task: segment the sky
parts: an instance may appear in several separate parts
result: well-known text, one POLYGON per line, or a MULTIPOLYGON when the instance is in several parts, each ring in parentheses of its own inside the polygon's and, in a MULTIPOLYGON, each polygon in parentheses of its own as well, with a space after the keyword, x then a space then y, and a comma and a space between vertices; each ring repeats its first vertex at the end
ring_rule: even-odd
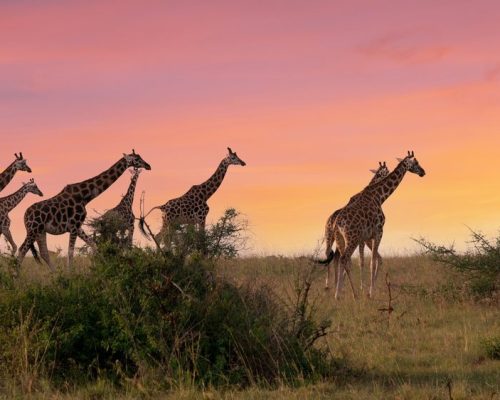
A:
MULTIPOLYGON (((248 165, 231 166, 220 188, 209 201, 208 223, 215 221, 227 207, 236 207, 249 222, 249 251, 255 254, 310 254, 320 246, 327 217, 365 187, 379 161, 386 161, 391 169, 411 149, 428 174, 423 179, 410 173, 384 205, 386 221, 380 253, 401 254, 419 248, 411 238, 425 237, 434 242, 463 246, 469 236, 469 227, 494 236, 500 224, 500 4, 496 1, 377 1, 297 1, 180 1, 4 0, 0 2, 0 112, 0 170, 13 161, 15 152, 22 151, 34 173, 19 173, 0 196, 6 196, 19 188, 22 182, 33 177, 47 199, 56 194, 67 184, 81 181, 102 172, 133 148, 153 167, 140 176, 137 193, 145 192, 147 209, 175 198, 212 175, 230 145, 248 165)), ((128 185, 131 174, 125 173, 113 186, 87 206, 92 217, 117 204, 128 185)), ((11 213, 13 238, 19 245, 25 238, 23 215, 27 207, 40 199, 31 194, 11 213)), ((49 248, 67 248, 68 235, 48 237, 49 248)), ((155 230, 160 226, 160 212, 152 213, 149 220, 155 230)), ((4 240, 0 239, 0 249, 7 250, 4 240)), ((139 201, 135 202, 135 213, 139 215, 139 201)))

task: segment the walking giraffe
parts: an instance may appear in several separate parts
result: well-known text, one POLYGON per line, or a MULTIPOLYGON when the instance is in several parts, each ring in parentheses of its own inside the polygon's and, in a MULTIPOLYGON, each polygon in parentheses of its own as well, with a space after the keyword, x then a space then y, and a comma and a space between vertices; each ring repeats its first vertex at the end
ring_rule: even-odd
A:
POLYGON ((116 235, 119 234, 126 237, 126 243, 130 248, 133 243, 133 237, 135 220, 135 216, 132 209, 137 181, 142 170, 138 168, 129 170, 132 174, 130 183, 126 194, 122 198, 118 205, 104 213, 98 220, 107 225, 112 231, 113 239, 116 239, 116 235))
POLYGON ((27 209, 24 216, 24 221, 27 232, 26 238, 19 250, 18 261, 20 266, 28 250, 32 251, 33 255, 38 259, 34 244, 35 240, 39 246, 40 254, 53 271, 53 267, 50 261, 46 238, 47 233, 54 235, 58 235, 66 233, 70 234, 68 250, 68 265, 70 267, 73 257, 75 243, 77 236, 90 246, 95 247, 92 239, 85 233, 81 227, 86 217, 86 205, 102 193, 123 174, 128 167, 151 169, 150 165, 139 156, 133 150, 131 154, 126 154, 108 169, 94 177, 78 183, 68 185, 56 196, 34 204, 27 209))
POLYGON ((207 201, 217 190, 222 182, 230 165, 239 165, 244 166, 247 164, 242 160, 228 147, 228 154, 220 163, 213 175, 207 180, 201 184, 192 186, 185 194, 180 197, 170 200, 163 205, 152 208, 145 216, 140 219, 139 226, 143 234, 147 235, 144 228, 144 224, 145 218, 154 210, 159 208, 162 212, 162 227, 160 231, 156 236, 158 242, 164 239, 169 232, 169 227, 173 224, 191 224, 197 226, 200 230, 204 230, 209 208, 207 201))
MULTIPOLYGON (((334 241, 333 228, 335 220, 342 209, 338 209, 329 217, 326 223, 325 228, 326 253, 327 261, 334 241)), ((379 162, 379 169, 369 169, 374 175, 368 184, 370 185, 378 182, 390 174, 385 162, 379 162)), ((360 281, 361 291, 363 291, 363 282, 364 260, 364 250, 365 242, 359 244, 360 268, 360 281)), ((330 261, 327 262, 327 274, 325 282, 325 289, 329 289, 330 267, 330 261)), ((338 263, 334 263, 334 280, 335 286, 338 278, 338 273, 337 269, 338 263)), ((360 192, 350 198, 348 204, 351 204, 359 198, 360 192)), ((340 257, 340 253, 337 248, 334 254, 334 258, 340 257)), ((324 261, 319 263, 325 263, 324 261)), ((379 260, 381 262, 380 257, 379 260)))
POLYGON ((378 249, 382 238, 385 217, 381 207, 384 202, 396 189, 403 179, 407 171, 423 177, 425 172, 416 159, 413 152, 409 152, 405 159, 398 159, 399 163, 395 169, 386 177, 378 182, 368 186, 360 193, 356 200, 342 209, 335 220, 333 227, 333 238, 340 253, 338 259, 334 260, 334 253, 331 248, 327 249, 328 253, 327 262, 333 260, 340 265, 335 294, 335 299, 339 296, 343 281, 343 271, 345 270, 350 280, 350 268, 352 252, 362 243, 366 243, 372 252, 370 267, 371 276, 369 296, 372 297, 378 269, 379 259, 378 249))
POLYGON ((22 151, 19 155, 15 152, 15 159, 0 175, 0 192, 6 187, 13 178, 17 171, 24 171, 30 173, 32 172, 31 168, 27 164, 27 160, 23 158, 22 151))
POLYGON ((20 189, 8 196, 0 198, 0 236, 3 234, 9 243, 12 249, 12 253, 15 254, 17 250, 17 246, 12 237, 10 230, 11 221, 8 215, 12 209, 14 209, 23 199, 28 193, 33 193, 40 196, 44 195, 39 189, 33 179, 30 179, 28 183, 23 183, 20 189))

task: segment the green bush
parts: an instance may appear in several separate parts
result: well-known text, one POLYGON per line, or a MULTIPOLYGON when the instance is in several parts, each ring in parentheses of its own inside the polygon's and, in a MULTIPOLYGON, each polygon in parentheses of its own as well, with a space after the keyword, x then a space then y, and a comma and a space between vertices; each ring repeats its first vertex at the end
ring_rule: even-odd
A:
POLYGON ((495 336, 483 340, 481 343, 481 346, 483 350, 487 357, 491 359, 500 360, 500 336, 495 336))
POLYGON ((450 267, 459 272, 467 279, 469 292, 477 298, 485 298, 496 299, 500 288, 500 236, 493 240, 489 240, 481 233, 471 231, 471 247, 466 251, 462 253, 457 252, 453 246, 449 247, 434 244, 424 239, 416 240, 433 259, 450 267))
POLYGON ((101 245, 93 257, 91 270, 85 274, 53 277, 48 283, 20 282, 2 273, 0 281, 0 340, 3 345, 0 349, 0 382, 2 375, 16 380, 24 388, 43 377, 64 385, 70 382, 75 385, 104 378, 120 386, 133 379, 167 388, 187 382, 194 385, 232 385, 243 386, 254 383, 292 383, 324 377, 334 372, 334 364, 328 352, 312 345, 327 332, 328 322, 317 324, 308 304, 308 283, 298 293, 296 307, 286 308, 267 287, 238 286, 215 276, 212 262, 198 255, 185 258, 146 249, 133 248, 124 252, 118 245, 107 243, 101 245))

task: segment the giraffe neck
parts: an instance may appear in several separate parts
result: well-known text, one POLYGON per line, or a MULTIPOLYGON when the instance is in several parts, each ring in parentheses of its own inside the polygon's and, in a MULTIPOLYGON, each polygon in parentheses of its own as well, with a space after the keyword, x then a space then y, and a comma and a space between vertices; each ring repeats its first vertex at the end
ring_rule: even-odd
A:
POLYGON ((407 170, 404 164, 404 162, 400 162, 398 165, 389 175, 378 182, 373 184, 369 186, 365 189, 366 193, 370 194, 372 198, 374 198, 379 205, 383 204, 388 197, 394 192, 401 182, 405 175, 407 170))
POLYGON ((10 211, 18 205, 23 199, 29 191, 27 186, 25 185, 19 189, 15 192, 10 195, 0 199, 0 201, 2 204, 5 210, 10 211))
POLYGON ((376 183, 377 183, 383 179, 385 178, 380 176, 376 174, 375 174, 370 181, 368 185, 372 185, 376 183))
POLYGON ((198 186, 202 193, 205 201, 211 197, 217 190, 220 186, 224 178, 228 168, 228 163, 224 158, 220 163, 218 167, 212 176, 206 181, 198 186))
POLYGON ((2 191, 9 183, 13 178, 17 170, 16 170, 15 166, 15 162, 12 162, 0 175, 0 191, 2 191))
POLYGON ((64 191, 71 193, 75 197, 77 198, 85 204, 91 201, 102 193, 122 175, 127 168, 127 163, 124 157, 111 166, 111 167, 95 177, 88 179, 79 183, 71 184, 65 187, 64 191))
POLYGON ((137 181, 139 176, 138 174, 134 174, 131 179, 131 181, 126 194, 125 194, 119 204, 119 206, 127 206, 128 208, 132 208, 137 181))

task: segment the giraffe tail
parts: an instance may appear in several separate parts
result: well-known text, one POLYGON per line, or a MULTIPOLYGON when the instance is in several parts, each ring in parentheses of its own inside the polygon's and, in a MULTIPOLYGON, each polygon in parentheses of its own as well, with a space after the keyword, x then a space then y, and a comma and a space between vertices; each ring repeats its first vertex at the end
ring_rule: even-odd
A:
POLYGON ((41 260, 38 254, 38 252, 33 242, 29 247, 35 260, 38 264, 42 264, 41 260))
POLYGON ((324 260, 317 260, 317 262, 318 264, 327 265, 333 260, 335 254, 333 250, 331 248, 330 251, 326 259, 324 260))
POLYGON ((146 225, 145 219, 152 211, 156 209, 160 209, 160 206, 156 206, 158 207, 154 207, 145 215, 140 217, 139 220, 139 224, 138 224, 140 232, 148 239, 150 239, 150 235, 146 230, 146 225))

